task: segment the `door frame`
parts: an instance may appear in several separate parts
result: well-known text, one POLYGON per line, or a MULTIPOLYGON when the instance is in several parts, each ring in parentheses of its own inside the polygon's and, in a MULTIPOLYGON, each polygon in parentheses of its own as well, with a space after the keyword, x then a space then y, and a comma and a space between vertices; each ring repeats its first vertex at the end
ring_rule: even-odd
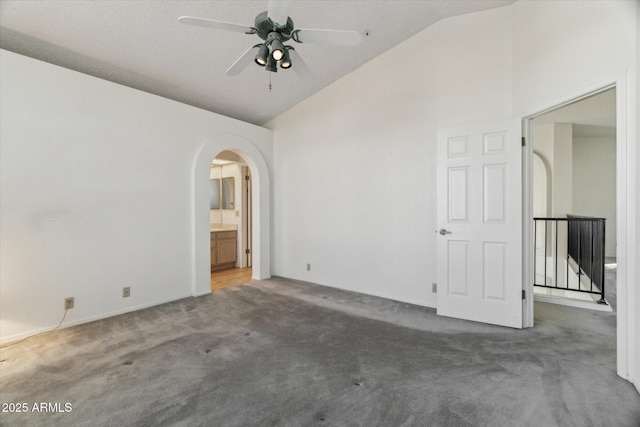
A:
POLYGON ((635 226, 633 220, 636 216, 636 201, 633 195, 637 192, 634 176, 634 164, 636 157, 636 147, 632 140, 629 126, 634 122, 628 101, 632 96, 628 82, 628 71, 626 70, 618 76, 534 109, 528 114, 523 115, 522 122, 523 136, 526 142, 523 152, 523 282, 527 297, 523 302, 523 327, 533 327, 534 304, 532 274, 534 252, 530 249, 533 240, 532 179, 533 147, 531 142, 529 122, 532 118, 610 89, 616 88, 616 169, 617 273, 617 325, 616 330, 617 374, 628 381, 635 382, 630 374, 629 363, 635 359, 636 314, 634 307, 636 299, 634 288, 628 283, 636 283, 631 260, 635 259, 635 226))
POLYGON ((251 178, 250 168, 245 164, 241 169, 242 183, 241 187, 242 195, 242 222, 243 241, 241 245, 241 254, 242 258, 241 267, 248 268, 252 267, 252 258, 253 254, 252 247, 252 236, 251 219, 252 213, 251 178))

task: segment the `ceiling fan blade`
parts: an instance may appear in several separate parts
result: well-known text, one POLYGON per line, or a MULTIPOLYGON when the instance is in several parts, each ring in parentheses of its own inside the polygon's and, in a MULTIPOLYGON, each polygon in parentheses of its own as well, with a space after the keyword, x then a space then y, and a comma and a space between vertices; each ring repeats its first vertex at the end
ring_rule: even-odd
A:
POLYGON ((292 61, 292 68, 299 78, 306 83, 309 83, 315 80, 315 77, 311 71, 303 60, 297 52, 293 49, 289 49, 288 52, 292 61))
POLYGON ((353 46, 358 45, 361 41, 361 35, 355 31, 331 30, 305 29, 297 29, 292 32, 292 38, 296 41, 302 43, 318 43, 353 46))
POLYGON ((281 26, 285 26, 287 23, 291 0, 270 0, 268 4, 268 8, 267 15, 272 21, 281 26))
POLYGON ((244 33, 252 34, 256 32, 256 29, 252 27, 244 25, 214 20, 187 16, 182 16, 178 18, 179 22, 183 24, 202 27, 211 28, 244 33))
POLYGON ((236 60, 226 72, 226 75, 231 76, 235 76, 239 74, 252 63, 255 56, 258 50, 258 46, 257 45, 248 49, 241 57, 236 60))

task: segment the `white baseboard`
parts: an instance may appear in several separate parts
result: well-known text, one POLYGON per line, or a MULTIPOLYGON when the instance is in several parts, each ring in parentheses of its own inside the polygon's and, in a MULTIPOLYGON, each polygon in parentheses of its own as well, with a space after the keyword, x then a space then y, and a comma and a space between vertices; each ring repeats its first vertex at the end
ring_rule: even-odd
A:
MULTIPOLYGON (((63 329, 81 324, 87 323, 98 320, 104 319, 126 313, 136 311, 155 306, 187 298, 193 296, 190 294, 186 294, 182 296, 177 296, 162 300, 156 301, 151 303, 128 307, 123 309, 92 316, 89 316, 66 323, 62 324, 58 329, 63 329)), ((13 335, 8 337, 4 337, 0 339, 0 345, 9 344, 32 336, 51 331, 59 325, 56 324, 13 335)), ((205 294, 211 291, 204 293, 205 294)))
POLYGON ((628 381, 632 383, 632 384, 640 395, 640 385, 633 377, 629 376, 627 378, 628 381))
POLYGON ((580 308, 588 309, 597 311, 612 312, 613 310, 609 304, 599 304, 595 302, 591 302, 583 300, 578 300, 567 298, 555 296, 546 295, 534 294, 534 301, 561 305, 580 308))

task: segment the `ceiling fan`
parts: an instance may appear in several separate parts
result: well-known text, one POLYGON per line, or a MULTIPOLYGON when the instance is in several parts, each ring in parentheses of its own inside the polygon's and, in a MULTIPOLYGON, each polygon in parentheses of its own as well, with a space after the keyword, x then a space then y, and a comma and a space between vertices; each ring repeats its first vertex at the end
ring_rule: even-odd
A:
POLYGON ((253 59, 255 63, 271 72, 277 72, 278 63, 281 69, 287 69, 292 68, 303 81, 313 80, 313 75, 293 46, 284 44, 292 40, 298 43, 320 43, 338 45, 354 46, 360 43, 361 37, 359 33, 355 31, 311 29, 295 29, 293 21, 288 15, 290 0, 286 1, 269 0, 268 10, 256 16, 254 26, 250 26, 202 18, 187 16, 182 16, 177 19, 180 23, 197 26, 245 33, 251 35, 256 34, 263 41, 254 45, 235 61, 225 73, 230 76, 236 76, 249 66, 253 59))

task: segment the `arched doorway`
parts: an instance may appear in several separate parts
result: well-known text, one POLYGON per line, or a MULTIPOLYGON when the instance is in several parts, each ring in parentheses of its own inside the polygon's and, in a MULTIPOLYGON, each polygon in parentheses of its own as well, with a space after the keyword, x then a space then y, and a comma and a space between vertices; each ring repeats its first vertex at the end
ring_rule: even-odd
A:
POLYGON ((245 161, 250 171, 252 178, 252 193, 251 202, 253 207, 251 216, 252 230, 252 279, 265 279, 270 277, 270 181, 269 170, 262 154, 248 139, 235 135, 221 135, 205 143, 196 157, 193 172, 193 232, 192 236, 193 250, 192 295, 197 296, 211 292, 210 283, 210 242, 209 238, 210 222, 210 207, 209 203, 210 179, 210 169, 212 160, 222 151, 229 151, 235 153, 245 161))
POLYGON ((211 165, 210 181, 211 267, 211 292, 249 282, 252 276, 251 223, 251 173, 244 159, 232 151, 223 151, 214 158, 211 165))

